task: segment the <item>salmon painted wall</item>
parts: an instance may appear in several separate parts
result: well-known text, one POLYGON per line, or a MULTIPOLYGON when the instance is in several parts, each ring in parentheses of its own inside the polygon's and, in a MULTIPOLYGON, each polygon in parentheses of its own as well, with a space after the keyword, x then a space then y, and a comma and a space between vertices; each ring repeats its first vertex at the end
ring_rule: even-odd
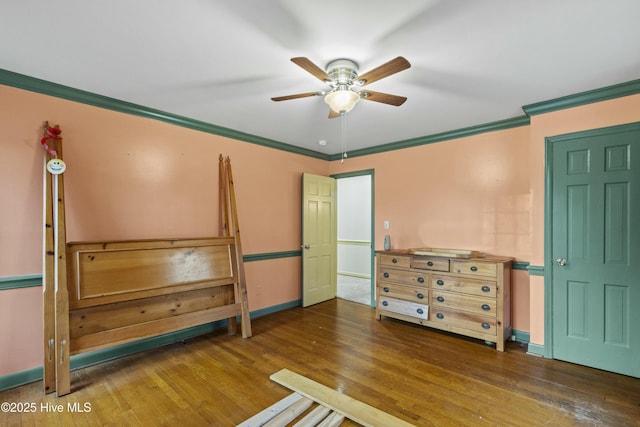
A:
MULTIPOLYGON (((346 159, 343 163, 336 161, 331 163, 331 173, 335 174, 375 168, 375 248, 382 248, 385 234, 390 234, 392 248, 437 247, 471 249, 497 255, 511 256, 520 261, 528 262, 531 256, 530 197, 529 126, 515 128, 399 150, 346 159), (391 222, 389 230, 382 229, 384 220, 391 222)), ((514 271, 512 287, 513 328, 520 331, 529 331, 529 277, 527 271, 514 271)))
MULTIPOLYGON (((389 220, 393 247, 433 246, 474 249, 500 255, 508 255, 537 266, 544 266, 544 137, 571 132, 640 121, 640 95, 534 116, 527 126, 372 155, 347 159, 344 163, 324 161, 251 144, 0 85, 0 141, 4 161, 0 173, 0 195, 5 202, 0 212, 0 278, 42 273, 42 150, 39 145, 43 120, 62 126, 65 146, 68 240, 203 236, 217 234, 217 154, 229 155, 232 161, 245 254, 296 250, 300 241, 300 173, 307 172, 324 175, 375 168, 375 218, 376 248, 382 247, 382 220, 389 220)), ((41 292, 40 287, 0 291, 0 376, 42 365, 41 292)), ((300 263, 297 257, 246 263, 250 308, 255 311, 300 298, 300 263)), ((530 331, 532 343, 544 344, 544 277, 529 276, 526 271, 513 271, 513 309, 515 330, 530 331)))
MULTIPOLYGON (((570 133, 636 122, 640 122, 640 94, 544 114, 531 116, 531 133, 530 154, 532 167, 530 180, 531 184, 532 210, 532 237, 531 264, 548 268, 550 263, 545 260, 544 247, 544 210, 545 138, 570 133)), ((544 278, 531 276, 531 329, 530 334, 531 342, 540 345, 544 345, 544 278)))
MULTIPOLYGON (((44 120, 61 126, 64 145, 67 233, 68 241, 109 240, 166 237, 194 237, 218 235, 218 157, 220 153, 231 157, 244 254, 298 250, 300 239, 301 173, 306 172, 327 176, 330 165, 325 161, 175 126, 158 121, 128 115, 0 85, 0 140, 4 165, 0 170, 0 196, 4 202, 0 214, 0 278, 42 273, 42 209, 43 151, 39 143, 44 120)), ((0 310, 13 320, 0 322, 0 349, 13 349, 10 354, 0 353, 0 376, 42 365, 42 319, 33 322, 34 313, 41 313, 41 288, 15 289, 0 291, 0 310)), ((252 311, 300 299, 300 259, 295 257, 246 263, 250 310, 252 311)))

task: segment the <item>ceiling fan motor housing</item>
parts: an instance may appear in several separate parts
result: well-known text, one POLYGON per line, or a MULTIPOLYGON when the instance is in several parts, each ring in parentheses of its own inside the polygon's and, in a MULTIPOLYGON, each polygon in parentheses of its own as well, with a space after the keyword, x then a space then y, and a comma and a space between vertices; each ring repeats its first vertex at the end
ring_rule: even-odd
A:
POLYGON ((329 83, 334 87, 339 86, 345 86, 350 87, 354 85, 354 81, 358 75, 358 65, 354 62, 348 59, 337 59, 329 63, 326 68, 327 69, 327 73, 333 81, 329 83))

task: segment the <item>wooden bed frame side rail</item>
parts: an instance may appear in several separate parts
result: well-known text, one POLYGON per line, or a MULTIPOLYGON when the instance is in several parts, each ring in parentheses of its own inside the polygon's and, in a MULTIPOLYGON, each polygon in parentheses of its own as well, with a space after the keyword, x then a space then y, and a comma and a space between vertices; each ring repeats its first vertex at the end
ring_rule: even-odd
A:
POLYGON ((241 304, 232 304, 219 307, 168 317, 147 322, 133 324, 71 339, 71 354, 78 354, 97 350, 142 339, 177 331, 191 327, 213 322, 241 315, 241 304))

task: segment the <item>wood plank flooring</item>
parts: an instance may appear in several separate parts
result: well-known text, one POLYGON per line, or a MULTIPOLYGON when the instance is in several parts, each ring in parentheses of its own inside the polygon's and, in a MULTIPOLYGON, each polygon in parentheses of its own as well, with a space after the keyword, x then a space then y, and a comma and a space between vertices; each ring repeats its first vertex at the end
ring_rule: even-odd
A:
POLYGON ((36 412, 19 414, 0 412, 0 426, 95 426, 146 426, 150 425, 209 426, 234 426, 288 395, 292 392, 268 379, 271 374, 285 367, 418 426, 558 426, 575 425, 598 426, 640 426, 640 379, 628 377, 562 362, 526 355, 525 345, 510 342, 505 353, 500 353, 482 342, 388 319, 376 322, 373 309, 357 303, 338 299, 303 309, 295 308, 256 319, 252 322, 254 337, 227 336, 223 331, 78 370, 72 373, 72 394, 60 398, 43 394, 41 381, 1 392, 0 402, 35 403, 36 412), (62 405, 62 412, 51 412, 54 405, 62 405), (69 406, 88 410, 72 413, 69 406))

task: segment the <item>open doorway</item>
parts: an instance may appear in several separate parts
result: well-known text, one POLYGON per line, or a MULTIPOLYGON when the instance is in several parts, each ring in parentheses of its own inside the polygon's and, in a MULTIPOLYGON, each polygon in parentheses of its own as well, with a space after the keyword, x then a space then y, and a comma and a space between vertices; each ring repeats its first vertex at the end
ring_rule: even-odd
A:
POLYGON ((331 176, 337 179, 337 297, 375 307, 375 294, 373 290, 373 261, 374 251, 373 246, 374 238, 373 223, 373 180, 374 176, 373 169, 331 176))

